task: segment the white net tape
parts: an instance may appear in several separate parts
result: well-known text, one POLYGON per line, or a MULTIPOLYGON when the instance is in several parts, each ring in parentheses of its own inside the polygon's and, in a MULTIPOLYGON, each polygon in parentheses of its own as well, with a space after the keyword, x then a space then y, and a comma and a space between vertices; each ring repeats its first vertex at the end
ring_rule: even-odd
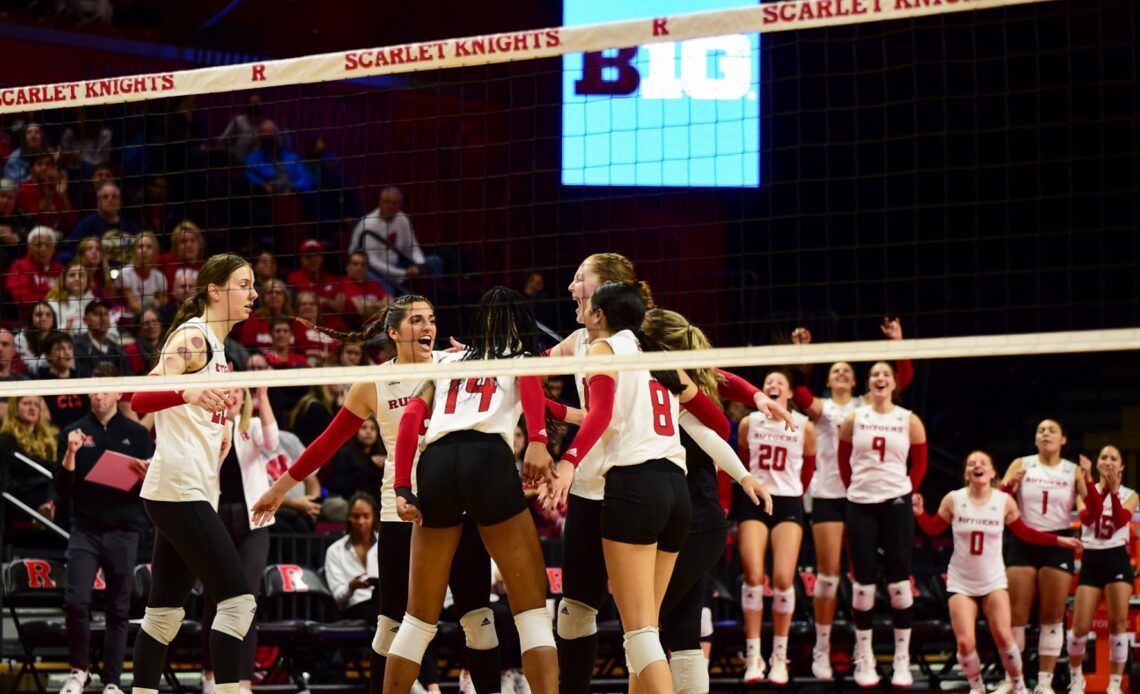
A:
POLYGON ((677 368, 768 366, 844 361, 861 362, 907 358, 918 360, 972 357, 991 357, 1140 350, 1140 329, 1127 329, 939 338, 725 348, 697 351, 644 353, 636 355, 600 357, 547 357, 507 360, 457 362, 444 364, 396 364, 382 370, 369 366, 234 372, 227 374, 198 374, 176 377, 132 377, 0 382, 0 398, 29 394, 46 396, 99 392, 127 392, 186 389, 339 384, 404 379, 438 379, 478 377, 590 373, 604 371, 655 370, 677 368))

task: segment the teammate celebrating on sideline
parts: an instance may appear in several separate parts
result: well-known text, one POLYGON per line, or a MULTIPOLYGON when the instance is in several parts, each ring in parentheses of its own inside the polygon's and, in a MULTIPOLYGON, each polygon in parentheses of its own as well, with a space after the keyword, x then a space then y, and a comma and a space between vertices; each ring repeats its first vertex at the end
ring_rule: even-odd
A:
MULTIPOLYGON (((1052 677, 1064 640, 1064 616, 1074 568, 1073 552, 1063 547, 1030 547, 1012 537, 1006 550, 1006 561, 1011 597, 1011 615, 1014 639, 1020 650, 1025 651, 1025 628, 1036 595, 1040 627, 1038 646, 1039 670, 1036 694, 1052 694, 1052 677)), ((1070 534, 1070 517, 1078 497, 1084 498, 1087 490, 1085 475, 1078 465, 1061 457, 1061 451, 1067 441, 1060 423, 1046 418, 1036 428, 1035 441, 1038 454, 1016 459, 1007 470, 1002 483, 1002 490, 1017 496, 1021 513, 1028 527, 1055 534, 1070 534)), ((994 694, 1006 694, 1012 683, 1005 679, 994 694)))
MULTIPOLYGON (((239 694, 239 667, 243 640, 256 611, 256 601, 242 569, 242 560, 216 510, 219 497, 218 469, 231 444, 226 418, 228 403, 226 390, 214 388, 135 393, 131 407, 140 414, 155 413, 156 449, 141 491, 145 509, 157 530, 152 563, 152 584, 142 625, 134 646, 134 693, 157 694, 168 645, 181 628, 185 605, 197 578, 218 607, 209 642, 218 694, 239 694)), ((195 292, 178 310, 151 375, 213 374, 229 372, 222 341, 235 325, 249 316, 257 297, 252 270, 245 260, 231 253, 212 256, 198 274, 195 292)))
MULTIPOLYGON (((1088 484, 1088 493, 1083 502, 1079 502, 1083 550, 1081 568, 1067 650, 1070 668, 1070 694, 1084 694, 1085 686, 1082 670, 1082 664, 1093 617, 1104 594, 1108 614, 1110 676, 1106 694, 1121 694, 1121 683, 1129 648, 1129 605, 1134 574, 1127 550, 1131 520, 1140 500, 1136 492, 1122 485, 1123 460, 1119 448, 1106 444, 1099 453, 1097 467, 1101 477, 1101 485, 1088 484)), ((1082 456, 1082 467, 1089 462, 1082 456)))
POLYGON ((876 588, 877 550, 883 549, 888 593, 892 609, 895 651, 893 663, 892 686, 907 688, 913 683, 909 658, 913 597, 909 580, 914 529, 910 500, 911 493, 918 490, 927 466, 926 432, 921 419, 912 412, 894 404, 892 398, 896 388, 894 370, 886 362, 877 362, 871 368, 869 380, 870 406, 858 409, 844 419, 839 431, 838 464, 847 494, 846 522, 852 536, 861 538, 850 547, 854 576, 852 611, 856 640, 853 656, 855 683, 864 688, 876 687, 879 682, 872 646, 872 617, 876 588), (908 453, 911 460, 909 472, 907 466, 908 453))
POLYGON ((976 625, 980 603, 1015 694, 1026 692, 1022 668, 1021 652, 1013 641, 1010 624, 1010 601, 1002 557, 1002 531, 1006 526, 1022 541, 1042 545, 1074 548, 1080 544, 1073 538, 1034 531, 1024 523, 1013 499, 1003 491, 992 489, 995 472, 991 457, 983 451, 974 451, 966 458, 964 475, 968 486, 944 495, 936 515, 925 514, 923 498, 918 492, 912 495, 913 513, 923 531, 932 536, 952 527, 954 547, 948 570, 947 586, 951 621, 957 643, 958 662, 969 682, 971 694, 984 694, 986 690, 981 675, 982 666, 976 651, 976 625))
MULTIPOLYGON (((349 389, 344 405, 326 431, 311 444, 293 465, 253 507, 256 518, 270 518, 291 488, 327 462, 352 437, 368 417, 375 415, 390 462, 395 460, 400 419, 421 380, 389 380, 355 384, 349 389)), ((408 604, 408 585, 412 524, 399 518, 394 485, 395 464, 387 464, 380 492, 379 587, 379 614, 372 646, 370 673, 370 692, 377 694, 382 690, 387 657, 408 604)), ((499 650, 485 577, 490 574, 490 560, 481 542, 466 533, 457 550, 461 570, 453 570, 449 581, 467 641, 468 665, 477 691, 492 693, 500 689, 499 650)), ((313 326, 344 344, 360 344, 383 332, 396 347, 396 357, 375 368, 388 369, 395 365, 436 362, 444 353, 432 351, 436 336, 436 323, 433 304, 425 297, 409 294, 397 298, 363 331, 346 333, 313 326)), ((433 679, 433 662, 424 667, 425 680, 433 679)))
MULTIPOLYGON (((748 460, 751 475, 773 493, 773 510, 763 513, 754 505, 737 502, 738 540, 745 579, 742 595, 746 642, 745 684, 758 683, 764 676, 764 663, 760 650, 760 641, 763 603, 765 554, 770 543, 773 556, 773 646, 770 662, 769 681, 779 687, 788 683, 787 641, 795 604, 794 580, 803 534, 803 493, 810 483, 815 467, 816 439, 815 427, 802 413, 793 413, 795 431, 785 431, 781 424, 767 419, 757 411, 741 421, 738 437, 739 447, 748 460)), ((777 370, 766 375, 762 391, 782 406, 786 406, 791 395, 790 378, 777 370)))
MULTIPOLYGON (((408 610, 391 647, 384 683, 384 692, 407 692, 419 670, 424 650, 434 636, 465 513, 477 524, 482 539, 503 576, 520 641, 524 672, 533 691, 552 694, 557 690, 558 668, 550 615, 546 609, 546 570, 537 532, 522 491, 512 446, 520 411, 525 415, 529 439, 524 459, 524 479, 529 482, 551 481, 552 460, 546 448, 545 401, 539 376, 487 378, 441 379, 424 384, 421 394, 411 399, 400 422, 396 450, 396 477, 394 483, 400 517, 420 523, 413 532, 408 610), (430 421, 417 470, 418 496, 411 491, 412 464, 420 430, 430 410, 430 421)), ((447 355, 440 362, 509 359, 538 353, 537 329, 520 293, 498 286, 484 294, 471 319, 473 335, 465 351, 447 355)), ((488 573, 480 576, 486 594, 488 573)))

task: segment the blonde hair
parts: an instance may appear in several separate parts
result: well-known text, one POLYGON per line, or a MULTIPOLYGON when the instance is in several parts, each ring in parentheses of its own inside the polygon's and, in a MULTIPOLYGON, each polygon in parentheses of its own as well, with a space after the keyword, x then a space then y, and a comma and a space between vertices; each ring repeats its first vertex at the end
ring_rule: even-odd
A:
MULTIPOLYGON (((245 433, 250 429, 252 416, 252 398, 250 388, 243 388, 244 396, 243 402, 240 414, 240 419, 238 425, 238 433, 245 433)), ((268 407, 269 403, 262 403, 263 407, 268 407)))
MULTIPOLYGON (((655 308, 647 311, 642 326, 642 331, 666 351, 696 350, 711 349, 712 345, 701 329, 688 321, 683 315, 671 310, 655 308)), ((700 390, 715 402, 720 402, 718 391, 718 377, 714 368, 701 368, 685 370, 700 390)))
POLYGON ((626 256, 616 253, 607 252, 593 254, 587 257, 583 263, 589 267, 599 278, 599 285, 609 282, 615 282, 632 284, 636 287, 647 309, 653 309, 655 305, 649 284, 637 279, 633 264, 626 256))
POLYGON ((46 404, 41 402, 39 417, 30 430, 17 421, 16 414, 19 401, 25 398, 39 396, 23 396, 8 398, 8 414, 0 427, 0 434, 8 434, 12 436, 21 450, 33 457, 54 462, 57 454, 57 441, 58 429, 47 420, 45 416, 46 404))
MULTIPOLYGON (((197 225, 188 220, 184 220, 175 226, 171 233, 171 251, 177 257, 177 249, 182 236, 188 233, 197 237, 199 248, 198 257, 193 259, 192 262, 202 262, 205 251, 205 245, 204 238, 200 229, 197 225)), ((185 263, 185 259, 178 258, 185 263)))
POLYGON ((92 279, 83 266, 81 260, 73 260, 60 274, 50 289, 45 296, 45 299, 49 301, 62 302, 67 300, 70 296, 66 286, 66 279, 69 272, 74 268, 79 268, 82 273, 84 280, 84 286, 80 296, 81 297, 87 294, 92 289, 92 279))

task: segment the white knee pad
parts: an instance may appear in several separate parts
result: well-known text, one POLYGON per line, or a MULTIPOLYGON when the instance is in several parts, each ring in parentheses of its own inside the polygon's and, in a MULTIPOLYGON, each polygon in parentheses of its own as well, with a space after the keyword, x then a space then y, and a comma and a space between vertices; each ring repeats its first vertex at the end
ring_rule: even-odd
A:
POLYGON ((822 599, 833 599, 836 597, 840 578, 834 575, 818 574, 816 580, 813 592, 813 598, 822 599))
POLYGON ((485 607, 473 610, 462 616, 459 621, 464 631, 467 647, 476 650, 488 650, 497 648, 499 644, 495 627, 494 614, 490 608, 485 607))
POLYGON ((1067 652, 1069 656, 1081 657, 1085 656, 1088 634, 1077 637, 1071 629, 1068 634, 1067 645, 1067 652))
POLYGON ((794 588, 789 588, 785 589, 775 589, 773 592, 773 612, 779 614, 790 614, 794 611, 795 605, 795 592, 794 588))
POLYGON ((1039 655, 1056 657, 1059 656, 1064 642, 1063 624, 1059 623, 1053 623, 1049 624, 1042 624, 1040 629, 1038 649, 1039 655))
POLYGON ((669 664, 672 676, 673 687, 675 694, 707 694, 710 687, 708 669, 708 662, 699 648, 694 650, 674 651, 670 659, 669 664))
POLYGON ((514 615, 514 619, 520 640, 521 652, 525 653, 533 649, 547 647, 556 648, 550 614, 546 608, 542 607, 530 610, 514 615))
POLYGON ((744 584, 742 590, 742 598, 741 602, 743 610, 748 611, 763 611, 763 586, 755 586, 744 584))
POLYGON ((873 584, 862 584, 857 582, 853 584, 852 609, 859 611, 869 611, 873 609, 875 601, 875 593, 876 589, 873 584))
POLYGON ((184 618, 184 609, 180 607, 176 608, 146 607, 141 629, 161 644, 168 645, 178 633, 184 618))
POLYGON ((386 657, 389 655, 390 649, 393 641, 400 628, 400 622, 384 615, 380 615, 377 620, 377 625, 372 644, 372 650, 379 655, 386 657))
POLYGON ((256 598, 251 594, 243 594, 226 599, 218 603, 217 610, 212 629, 229 635, 239 640, 243 640, 252 622, 257 610, 256 598))
POLYGON ((1127 662, 1130 637, 1129 633, 1110 634, 1110 644, 1109 661, 1113 663, 1127 662))
POLYGON ((437 632, 437 625, 424 622, 406 613, 389 648, 389 656, 396 656, 418 664, 422 664, 424 653, 437 632))
POLYGON ((891 608, 899 610, 906 609, 912 607, 913 603, 913 596, 909 580, 897 582, 888 584, 888 593, 890 600, 891 608))
POLYGON ((563 597, 559 604, 557 620, 557 630, 559 638, 569 640, 586 637, 597 633, 597 627, 596 618, 598 611, 590 606, 575 600, 563 597))
POLYGON ((701 615, 700 630, 699 635, 702 640, 706 640, 712 637, 714 632, 714 628, 711 609, 707 607, 702 608, 701 615))
POLYGON ((656 627, 645 627, 640 629, 625 632, 623 639, 629 667, 633 673, 639 674, 646 668, 658 661, 666 660, 665 652, 660 642, 659 631, 656 627))

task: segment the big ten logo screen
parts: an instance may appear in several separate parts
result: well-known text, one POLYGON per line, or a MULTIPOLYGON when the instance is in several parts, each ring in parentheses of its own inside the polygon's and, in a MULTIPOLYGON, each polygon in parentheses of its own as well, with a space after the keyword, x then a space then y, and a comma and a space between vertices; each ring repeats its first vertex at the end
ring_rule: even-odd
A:
MULTIPOLYGON (((759 183, 759 95, 760 55, 758 34, 740 34, 661 43, 585 54, 569 54, 563 57, 563 90, 562 181, 565 185, 691 187, 757 187, 759 183)), ((736 0, 564 0, 564 24, 568 26, 663 16, 752 4, 736 0)))

